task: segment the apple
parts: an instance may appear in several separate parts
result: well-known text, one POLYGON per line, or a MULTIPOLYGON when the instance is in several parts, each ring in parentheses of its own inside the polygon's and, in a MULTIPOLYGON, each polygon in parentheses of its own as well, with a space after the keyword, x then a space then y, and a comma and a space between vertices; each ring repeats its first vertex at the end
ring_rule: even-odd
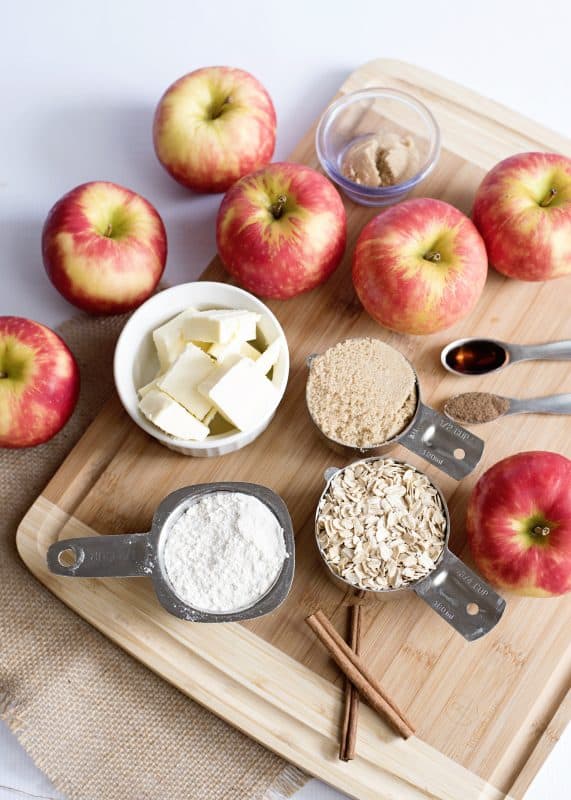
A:
POLYGON ((45 222, 42 235, 42 249, 44 265, 50 279, 58 291, 71 303, 92 314, 118 314, 136 308, 153 293, 164 271, 167 251, 166 232, 161 218, 155 209, 147 200, 130 190, 110 182, 97 181, 80 185, 62 197, 51 209, 45 222))
POLYGON ((429 198, 418 198, 402 202, 376 215, 361 231, 355 248, 352 271, 355 290, 366 311, 380 324, 395 331, 411 334, 429 334, 449 327, 470 313, 481 295, 487 276, 487 258, 484 243, 472 222, 456 208, 442 201, 429 198))
POLYGON ((338 192, 327 178, 309 167, 293 163, 274 163, 238 181, 225 195, 218 213, 216 227, 218 252, 226 268, 244 288, 262 297, 285 299, 309 290, 326 280, 339 264, 344 252, 346 240, 346 216, 344 207, 338 192))
POLYGON ((571 274, 571 158, 553 153, 528 152, 515 155, 502 161, 487 173, 477 191, 474 203, 472 217, 486 244, 490 263, 498 271, 510 277, 528 281, 542 281, 571 274))
POLYGON ((276 113, 269 94, 256 78, 244 70, 227 67, 209 67, 196 70, 179 79, 168 88, 159 102, 154 118, 153 133, 155 152, 161 164, 172 177, 184 186, 200 192, 224 192, 238 179, 270 162, 275 148, 276 128, 276 113))
POLYGON ((467 512, 467 531, 469 544, 478 569, 487 580, 499 587, 529 596, 554 596, 571 591, 571 460, 555 452, 533 451, 518 453, 497 463, 481 476, 470 497, 467 512))
POLYGON ((65 424, 73 411, 77 401, 79 389, 79 370, 74 357, 65 343, 56 333, 38 322, 14 316, 0 316, 0 448, 23 448, 40 444, 52 438, 65 424))

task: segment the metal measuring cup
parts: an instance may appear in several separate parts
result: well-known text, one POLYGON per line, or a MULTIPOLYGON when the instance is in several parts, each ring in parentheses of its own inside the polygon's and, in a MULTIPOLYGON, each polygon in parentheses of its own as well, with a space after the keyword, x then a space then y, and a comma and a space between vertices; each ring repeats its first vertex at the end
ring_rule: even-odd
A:
MULTIPOLYGON (((439 487, 428 478, 440 497, 446 522, 446 530, 443 548, 433 570, 423 577, 398 588, 390 589, 362 589, 335 573, 326 559, 319 542, 318 517, 327 492, 334 477, 346 468, 330 467, 324 471, 325 486, 317 505, 315 517, 315 539, 318 551, 330 577, 336 585, 345 592, 349 589, 363 592, 379 601, 392 601, 413 592, 425 602, 468 641, 477 639, 489 632, 499 621, 505 609, 506 601, 499 595, 478 575, 453 554, 448 547, 450 532, 450 519, 447 504, 439 487)), ((384 459, 375 456, 354 462, 350 466, 384 459)), ((395 462, 402 464, 423 475, 422 471, 406 462, 391 458, 395 462)))
POLYGON ((241 482, 221 482, 196 485, 180 489, 168 495, 158 507, 154 515, 150 532, 118 535, 108 535, 62 540, 51 545, 47 553, 47 565, 53 574, 72 577, 151 577, 158 600, 169 613, 191 622, 229 622, 253 619, 272 612, 285 600, 291 587, 295 565, 295 543, 292 522, 284 501, 270 489, 256 484, 241 482), (265 504, 277 519, 283 531, 287 557, 280 572, 273 585, 264 596, 250 607, 227 613, 208 612, 187 605, 173 592, 164 563, 164 547, 170 529, 191 504, 208 494, 215 492, 242 493, 252 495, 265 504))
MULTIPOLYGON (((388 452, 394 445, 399 444, 431 463, 456 480, 460 480, 472 472, 480 460, 484 449, 484 441, 437 411, 422 402, 418 376, 411 362, 407 359, 415 377, 417 403, 414 415, 408 425, 397 435, 382 443, 365 446, 349 444, 333 438, 326 434, 312 415, 308 400, 308 381, 306 385, 306 404, 311 419, 317 430, 333 450, 349 457, 357 455, 379 455, 388 452)), ((320 354, 311 354, 305 360, 310 372, 313 363, 320 354)))

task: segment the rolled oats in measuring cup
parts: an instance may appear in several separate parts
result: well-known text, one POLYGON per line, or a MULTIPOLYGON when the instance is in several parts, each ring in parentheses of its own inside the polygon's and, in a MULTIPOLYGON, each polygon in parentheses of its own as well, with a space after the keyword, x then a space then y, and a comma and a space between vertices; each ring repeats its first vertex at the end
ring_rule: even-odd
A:
POLYGON ((450 522, 447 506, 442 493, 422 471, 397 459, 375 457, 355 462, 342 469, 331 468, 325 472, 326 485, 316 510, 315 533, 318 549, 332 579, 346 592, 349 587, 362 591, 379 600, 393 600, 410 591, 414 592, 469 641, 479 638, 495 626, 503 614, 505 601, 448 549, 450 522))
POLYGON ((398 350, 376 338, 354 338, 340 342, 319 355, 315 354, 307 357, 309 372, 306 389, 306 402, 312 421, 332 448, 351 455, 382 454, 398 443, 430 462, 455 479, 461 479, 473 471, 482 456, 484 441, 422 402, 418 377, 412 365, 398 350))

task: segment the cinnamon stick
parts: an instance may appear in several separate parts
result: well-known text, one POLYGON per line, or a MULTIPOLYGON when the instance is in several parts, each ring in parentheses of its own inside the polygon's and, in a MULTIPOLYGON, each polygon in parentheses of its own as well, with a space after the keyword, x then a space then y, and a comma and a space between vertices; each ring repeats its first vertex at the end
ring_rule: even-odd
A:
MULTIPOLYGON (((353 759, 355 754, 359 709, 359 695, 355 687, 347 677, 345 683, 345 707, 339 755, 340 760, 349 761, 353 759)), ((357 603, 350 607, 350 647, 356 655, 360 655, 361 633, 361 605, 357 603)))
POLYGON ((360 696, 381 716, 388 722, 395 731, 405 739, 414 734, 414 730, 411 724, 397 707, 386 695, 378 682, 365 666, 360 656, 356 655, 334 628, 323 612, 320 610, 306 618, 306 622, 318 637, 340 669, 356 688, 360 696))

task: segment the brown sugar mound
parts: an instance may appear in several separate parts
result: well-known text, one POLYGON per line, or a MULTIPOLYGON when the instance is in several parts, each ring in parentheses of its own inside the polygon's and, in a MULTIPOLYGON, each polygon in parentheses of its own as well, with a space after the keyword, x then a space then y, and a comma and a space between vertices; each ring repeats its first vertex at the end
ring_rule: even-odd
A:
POLYGON ((368 447, 382 444, 396 436, 407 427, 414 415, 417 404, 417 391, 415 373, 406 359, 397 350, 381 341, 373 338, 356 338, 343 341, 330 348, 312 362, 307 385, 306 396, 309 410, 313 419, 326 436, 344 444, 368 447))

